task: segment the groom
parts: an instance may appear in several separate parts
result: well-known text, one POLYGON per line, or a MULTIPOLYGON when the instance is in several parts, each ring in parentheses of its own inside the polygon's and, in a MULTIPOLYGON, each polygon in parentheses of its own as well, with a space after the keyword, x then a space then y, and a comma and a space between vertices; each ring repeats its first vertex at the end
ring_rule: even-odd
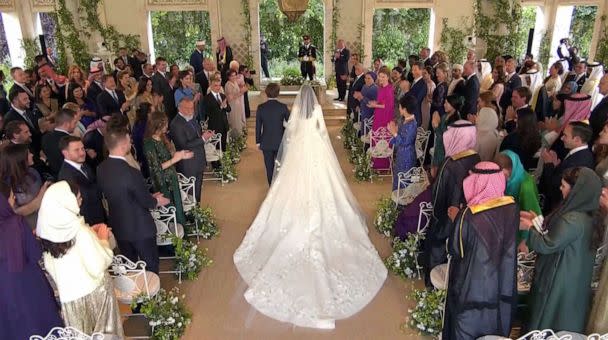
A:
POLYGON ((266 169, 268 183, 271 184, 274 169, 274 165, 278 150, 282 140, 284 129, 283 123, 289 119, 289 111, 287 106, 277 100, 280 90, 280 86, 276 83, 269 83, 265 89, 265 93, 268 99, 266 102, 259 105, 256 112, 256 143, 259 149, 263 152, 266 169))

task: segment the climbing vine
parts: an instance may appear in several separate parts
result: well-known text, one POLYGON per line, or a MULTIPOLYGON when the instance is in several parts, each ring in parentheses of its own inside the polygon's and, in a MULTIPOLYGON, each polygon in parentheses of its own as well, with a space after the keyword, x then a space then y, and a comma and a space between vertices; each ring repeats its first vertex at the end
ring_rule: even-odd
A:
POLYGON ((363 36, 365 28, 365 24, 359 24, 357 25, 358 37, 358 42, 355 43, 357 53, 359 54, 359 58, 360 62, 363 62, 366 56, 363 41, 363 36))
POLYGON ((249 2, 248 0, 241 0, 243 20, 242 26, 244 31, 243 35, 244 43, 245 41, 246 53, 244 63, 251 70, 253 66, 253 56, 251 51, 252 47, 251 34, 252 31, 251 26, 251 18, 249 2))
POLYGON ((485 58, 492 61, 497 55, 508 54, 518 57, 523 52, 519 49, 525 36, 519 35, 520 27, 523 23, 523 11, 520 0, 475 0, 474 7, 475 22, 474 27, 475 35, 486 43, 487 48, 485 58), (487 11, 483 10, 482 6, 488 6, 487 11), (484 12, 493 13, 492 16, 484 14, 484 12))
POLYGON ((601 17, 601 24, 602 22, 600 34, 597 44, 597 48, 595 56, 595 60, 602 63, 604 65, 608 65, 608 27, 606 14, 601 17))
POLYGON ((333 52, 337 42, 337 32, 339 24, 340 18, 339 6, 340 0, 334 0, 334 2, 332 12, 332 32, 330 36, 330 41, 331 47, 330 49, 326 49, 326 52, 333 54, 333 52))
MULTIPOLYGON (((65 47, 69 48, 75 63, 84 69, 88 69, 88 65, 90 60, 90 55, 87 47, 80 37, 80 33, 76 28, 72 14, 66 6, 66 0, 56 0, 56 10, 55 12, 59 20, 57 26, 63 29, 57 31, 58 35, 61 35, 61 39, 65 41, 65 47)), ((66 55, 62 50, 63 55, 66 55)))
POLYGON ((36 39, 25 38, 21 40, 21 48, 25 51, 24 66, 27 68, 31 68, 36 65, 35 60, 34 60, 37 55, 41 54, 40 47, 36 39))
POLYGON ((123 34, 118 32, 114 26, 110 25, 103 25, 99 19, 97 9, 102 0, 80 0, 80 5, 78 8, 79 14, 81 14, 81 19, 89 30, 82 31, 89 39, 92 32, 96 31, 100 33, 104 41, 106 46, 111 52, 116 53, 120 47, 135 48, 140 46, 139 36, 130 34, 123 34), (84 11, 84 17, 82 15, 84 11))
MULTIPOLYGON (((470 27, 452 27, 448 25, 448 18, 442 18, 442 28, 440 42, 441 49, 449 55, 452 62, 458 64, 463 62, 466 56, 467 51, 467 47, 465 43, 465 39, 470 31, 470 27)), ((460 22, 468 22, 468 18, 463 18, 460 22)))
POLYGON ((58 72, 62 74, 67 74, 68 68, 66 49, 66 44, 64 36, 61 30, 61 25, 59 25, 59 20, 56 12, 51 12, 49 14, 53 21, 58 24, 54 25, 55 31, 56 53, 57 53, 55 66, 58 72))
POLYGON ((542 66, 543 65, 548 65, 551 55, 551 46, 552 32, 551 30, 547 30, 542 34, 542 39, 540 44, 539 53, 538 59, 542 66))

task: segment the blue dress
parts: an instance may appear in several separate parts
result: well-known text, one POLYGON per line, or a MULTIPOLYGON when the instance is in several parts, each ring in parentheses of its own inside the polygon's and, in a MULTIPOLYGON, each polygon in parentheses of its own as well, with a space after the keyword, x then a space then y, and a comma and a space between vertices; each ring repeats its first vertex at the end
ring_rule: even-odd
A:
POLYGON ((367 107, 367 105, 370 101, 378 99, 377 98, 378 89, 377 85, 373 84, 372 86, 368 86, 364 85, 361 90, 361 93, 363 97, 360 103, 361 121, 368 118, 372 117, 374 112, 374 108, 367 107))
POLYGON ((416 156, 415 145, 417 129, 417 123, 415 119, 411 119, 399 125, 397 136, 393 137, 390 142, 396 154, 394 163, 393 176, 393 190, 397 190, 398 180, 398 172, 406 172, 416 165, 416 156))

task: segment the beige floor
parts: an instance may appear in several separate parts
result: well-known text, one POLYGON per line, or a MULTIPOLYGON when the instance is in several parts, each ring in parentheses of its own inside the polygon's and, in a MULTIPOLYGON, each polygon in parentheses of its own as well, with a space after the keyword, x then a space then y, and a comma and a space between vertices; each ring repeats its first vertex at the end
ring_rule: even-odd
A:
MULTIPOLYGON (((372 302, 356 315, 348 319, 337 321, 335 330, 330 331, 299 328, 273 320, 258 313, 244 300, 243 294, 246 287, 235 268, 232 257, 254 217, 268 189, 261 152, 255 149, 252 128, 247 147, 238 166, 239 178, 237 182, 222 186, 214 182, 204 182, 202 205, 210 205, 214 210, 221 229, 220 238, 201 242, 215 262, 210 268, 204 270, 196 281, 182 283, 180 289, 186 296, 187 305, 193 315, 192 323, 187 330, 184 339, 358 339, 405 339, 420 338, 412 329, 401 330, 400 326, 404 322, 412 303, 406 296, 414 285, 421 287, 420 282, 405 282, 390 273, 382 289, 372 302)), ((344 172, 351 183, 351 188, 368 217, 371 239, 384 259, 390 252, 389 242, 373 229, 372 221, 376 202, 380 196, 390 190, 390 178, 372 183, 355 183, 352 174, 352 167, 347 161, 340 141, 336 137, 339 133, 339 126, 328 126, 329 131, 344 172)), ((162 276, 163 286, 173 284, 168 276, 162 276)))

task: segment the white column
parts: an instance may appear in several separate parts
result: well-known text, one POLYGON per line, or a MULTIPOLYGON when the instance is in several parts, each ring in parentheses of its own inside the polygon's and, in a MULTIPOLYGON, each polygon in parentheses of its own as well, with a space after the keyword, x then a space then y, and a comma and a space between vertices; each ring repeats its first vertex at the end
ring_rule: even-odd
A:
MULTIPOLYGON (((559 41, 560 39, 569 37, 569 34, 574 6, 557 6, 555 13, 555 17, 553 25, 553 34, 551 44, 551 57, 549 61, 549 65, 553 64, 554 62, 558 60, 557 52, 557 48, 559 45, 559 41)), ((548 65, 544 66, 548 69, 548 65)))
MULTIPOLYGON (((325 27, 323 35, 323 46, 324 52, 322 58, 324 65, 324 76, 326 79, 330 77, 333 72, 333 65, 331 61, 332 52, 336 46, 332 46, 331 36, 333 31, 332 21, 332 17, 334 5, 334 0, 325 0, 324 13, 324 25, 325 27)), ((317 53, 317 59, 321 58, 317 53)), ((341 0, 346 1, 348 0, 341 0)))
POLYGON ((11 59, 12 66, 18 66, 22 67, 24 62, 25 56, 24 50, 21 47, 21 41, 23 38, 23 36, 17 13, 13 12, 3 12, 1 13, 6 35, 7 42, 11 59))
POLYGON ((364 26, 364 30, 362 39, 363 49, 365 56, 364 60, 362 60, 364 67, 368 67, 368 68, 372 66, 372 47, 373 25, 373 17, 375 9, 374 0, 364 0, 363 3, 362 14, 362 18, 364 26))
POLYGON ((262 71, 261 67, 260 44, 260 26, 259 5, 259 1, 255 0, 249 0, 250 11, 251 39, 251 43, 250 50, 252 54, 253 58, 253 63, 252 67, 256 70, 256 75, 253 76, 254 81, 259 89, 262 71))

